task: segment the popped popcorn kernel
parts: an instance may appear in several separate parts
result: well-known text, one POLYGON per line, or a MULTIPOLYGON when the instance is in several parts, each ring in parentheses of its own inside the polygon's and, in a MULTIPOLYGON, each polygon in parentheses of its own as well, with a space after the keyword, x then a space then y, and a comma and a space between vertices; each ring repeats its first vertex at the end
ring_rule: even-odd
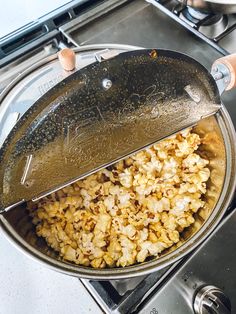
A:
POLYGON ((28 202, 28 209, 35 225, 37 235, 44 238, 51 247, 58 252, 63 259, 77 264, 96 268, 113 267, 124 267, 143 262, 149 257, 158 257, 161 252, 175 244, 180 244, 181 232, 195 222, 194 214, 206 204, 202 198, 206 191, 206 184, 211 174, 208 167, 209 161, 201 157, 196 151, 201 143, 200 137, 188 128, 126 159, 115 164, 107 169, 103 169, 56 192, 40 200, 36 203, 28 202))

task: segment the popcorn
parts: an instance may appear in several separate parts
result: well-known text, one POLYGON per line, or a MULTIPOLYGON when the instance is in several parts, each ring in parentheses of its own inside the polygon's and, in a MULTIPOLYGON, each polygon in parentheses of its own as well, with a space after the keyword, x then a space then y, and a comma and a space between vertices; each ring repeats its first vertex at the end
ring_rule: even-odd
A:
POLYGON ((132 240, 134 239, 137 232, 136 228, 132 225, 130 224, 122 228, 122 233, 130 239, 132 240))
POLYGON ((182 163, 183 167, 188 169, 188 171, 194 173, 194 172, 198 172, 199 170, 204 168, 209 162, 209 161, 202 158, 197 154, 196 153, 192 153, 194 154, 190 154, 187 158, 184 159, 182 163))
POLYGON ((36 203, 29 202, 28 207, 38 236, 44 237, 48 244, 59 253, 62 258, 79 265, 90 266, 95 268, 114 267, 125 267, 139 262, 143 262, 149 257, 158 257, 162 251, 170 247, 176 243, 180 244, 180 233, 194 222, 194 214, 206 204, 201 198, 206 192, 206 183, 210 177, 209 161, 201 157, 196 151, 201 143, 200 137, 188 128, 124 160, 117 163, 108 169, 103 169, 54 193, 40 200, 36 203))
POLYGON ((146 200, 147 207, 152 213, 161 212, 165 210, 168 211, 170 208, 170 203, 169 199, 168 199, 164 197, 160 200, 157 200, 155 197, 149 196, 146 200))
POLYGON ((98 219, 94 230, 96 234, 97 231, 102 231, 100 232, 104 233, 109 229, 111 222, 111 216, 108 214, 100 214, 98 217, 98 219))
POLYGON ((115 204, 115 198, 111 195, 110 195, 104 198, 104 205, 106 206, 108 213, 109 211, 111 215, 114 216, 116 215, 117 206, 115 204))
POLYGON ((132 185, 133 181, 133 177, 130 171, 128 170, 130 169, 125 169, 124 172, 119 174, 119 180, 122 185, 127 188, 130 188, 132 185))
POLYGON ((74 261, 76 258, 76 250, 74 250, 71 246, 67 245, 68 246, 63 247, 64 258, 69 261, 74 261))
POLYGON ((177 216, 182 214, 184 212, 189 210, 189 204, 191 200, 191 198, 187 195, 178 195, 174 197, 172 201, 172 207, 169 212, 172 214, 177 216))

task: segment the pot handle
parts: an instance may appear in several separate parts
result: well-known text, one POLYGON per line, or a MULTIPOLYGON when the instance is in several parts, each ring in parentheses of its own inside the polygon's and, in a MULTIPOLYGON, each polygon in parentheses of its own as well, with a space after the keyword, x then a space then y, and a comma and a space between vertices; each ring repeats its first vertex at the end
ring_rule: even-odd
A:
POLYGON ((58 52, 58 58, 61 65, 64 70, 70 72, 68 71, 73 71, 75 68, 76 60, 75 53, 72 49, 68 48, 64 48, 58 52))
POLYGON ((221 93, 225 90, 227 91, 232 89, 236 87, 236 54, 232 54, 218 59, 213 63, 211 73, 215 80, 216 80, 220 93, 221 93))

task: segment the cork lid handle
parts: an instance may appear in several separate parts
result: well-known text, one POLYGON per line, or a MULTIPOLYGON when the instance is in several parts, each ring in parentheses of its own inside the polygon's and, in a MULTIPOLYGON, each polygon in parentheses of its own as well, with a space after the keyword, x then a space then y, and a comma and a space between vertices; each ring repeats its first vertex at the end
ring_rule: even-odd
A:
POLYGON ((65 71, 73 71, 75 68, 76 60, 75 56, 75 52, 71 49, 67 48, 65 48, 58 52, 58 58, 62 67, 65 71))
POLYGON ((227 76, 225 76, 225 82, 227 85, 225 89, 226 90, 230 90, 236 87, 236 53, 218 59, 215 61, 212 67, 214 70, 214 68, 216 69, 219 65, 223 65, 228 69, 229 73, 229 75, 227 76))

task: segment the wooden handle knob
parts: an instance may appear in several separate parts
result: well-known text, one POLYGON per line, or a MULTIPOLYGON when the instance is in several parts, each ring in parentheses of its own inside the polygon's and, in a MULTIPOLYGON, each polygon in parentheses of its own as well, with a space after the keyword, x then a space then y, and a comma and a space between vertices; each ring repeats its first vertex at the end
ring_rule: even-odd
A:
POLYGON ((236 54, 232 54, 218 59, 214 62, 213 67, 218 64, 222 64, 226 66, 228 69, 230 73, 229 81, 230 79, 230 81, 226 88, 226 90, 229 90, 236 87, 236 54))
POLYGON ((71 71, 75 69, 76 58, 75 57, 75 53, 72 49, 66 48, 65 48, 58 52, 58 58, 62 67, 65 71, 71 71))

